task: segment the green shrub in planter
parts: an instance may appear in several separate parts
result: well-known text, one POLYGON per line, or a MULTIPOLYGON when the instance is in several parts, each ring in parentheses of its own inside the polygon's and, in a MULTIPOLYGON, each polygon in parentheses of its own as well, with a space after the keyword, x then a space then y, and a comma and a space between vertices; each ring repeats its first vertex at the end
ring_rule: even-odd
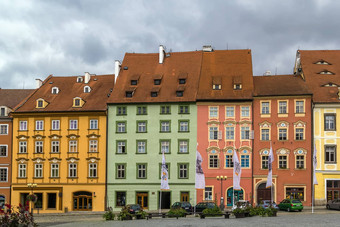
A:
POLYGON ((186 211, 182 208, 171 208, 168 213, 167 213, 169 217, 173 216, 174 217, 185 217, 186 213, 186 211))
POLYGON ((266 209, 266 213, 268 216, 269 217, 277 216, 277 210, 274 208, 270 207, 266 209))
POLYGON ((145 219, 147 215, 147 213, 145 211, 141 210, 140 210, 135 214, 137 219, 145 219))
POLYGON ((206 215, 207 216, 215 214, 222 214, 222 212, 218 206, 213 207, 215 208, 207 208, 202 211, 202 213, 206 215))
POLYGON ((103 218, 108 221, 109 220, 114 220, 115 218, 115 214, 113 212, 111 207, 109 207, 107 211, 103 214, 103 218))
POLYGON ((118 220, 132 220, 133 215, 129 213, 128 208, 125 206, 124 206, 121 211, 118 215, 118 220))

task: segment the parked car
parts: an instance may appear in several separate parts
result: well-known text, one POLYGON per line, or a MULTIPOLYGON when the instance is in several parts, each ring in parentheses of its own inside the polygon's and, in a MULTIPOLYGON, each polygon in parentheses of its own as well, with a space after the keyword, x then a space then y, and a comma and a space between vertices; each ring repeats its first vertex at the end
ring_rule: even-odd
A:
POLYGON ((127 208, 130 214, 134 214, 141 210, 141 206, 138 204, 129 204, 128 203, 127 208))
POLYGON ((186 212, 191 213, 192 213, 192 205, 188 202, 176 202, 170 207, 175 209, 178 208, 183 208, 186 212))
POLYGON ((303 206, 300 200, 296 199, 284 199, 278 206, 280 210, 287 210, 288 212, 297 210, 301 212, 303 210, 303 206))
POLYGON ((208 208, 215 208, 213 207, 218 206, 213 202, 201 202, 199 203, 195 206, 196 212, 201 212, 205 209, 208 208))
POLYGON ((326 206, 327 209, 336 209, 340 210, 340 199, 336 199, 332 200, 328 201, 328 202, 326 206))
POLYGON ((263 207, 265 209, 269 208, 271 206, 276 209, 278 210, 279 208, 278 206, 274 201, 271 205, 271 200, 263 200, 259 203, 261 204, 258 204, 258 207, 263 207))

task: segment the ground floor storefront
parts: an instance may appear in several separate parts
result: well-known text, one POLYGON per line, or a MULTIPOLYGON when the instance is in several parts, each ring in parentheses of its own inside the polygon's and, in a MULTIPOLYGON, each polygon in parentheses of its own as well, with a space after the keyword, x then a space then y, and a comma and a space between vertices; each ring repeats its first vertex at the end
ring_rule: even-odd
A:
POLYGON ((11 204, 16 206, 20 204, 29 204, 31 210, 33 207, 34 212, 45 213, 61 213, 71 211, 105 211, 105 184, 99 185, 53 185, 53 187, 46 185, 41 184, 34 187, 22 186, 17 185, 13 186, 12 191, 12 199, 11 204), (29 201, 28 196, 32 194, 36 195, 35 201, 29 201))
POLYGON ((161 209, 170 209, 170 207, 173 203, 181 201, 185 201, 190 202, 193 206, 195 203, 195 199, 196 195, 194 183, 190 183, 186 184, 170 184, 170 190, 160 190, 160 184, 147 184, 143 185, 139 184, 108 184, 107 189, 107 206, 112 207, 114 211, 120 211, 122 207, 128 204, 140 204, 144 210, 158 210, 161 204, 161 209))
POLYGON ((272 197, 274 199, 272 200, 278 204, 285 199, 298 199, 302 202, 304 206, 311 206, 311 186, 310 188, 311 183, 309 178, 304 181, 298 181, 294 182, 293 180, 289 180, 284 178, 280 178, 278 175, 273 175, 273 182, 272 187, 267 188, 266 185, 267 180, 267 176, 254 175, 254 180, 253 178, 254 184, 254 205, 258 204, 263 200, 271 200, 272 197))
POLYGON ((241 190, 233 190, 233 179, 228 177, 226 179, 224 176, 222 181, 220 176, 219 179, 210 177, 206 177, 205 182, 206 186, 205 189, 200 190, 199 188, 197 191, 197 202, 206 202, 210 201, 215 202, 219 207, 222 203, 226 207, 232 207, 234 203, 240 200, 245 200, 252 201, 252 183, 251 178, 241 178, 241 190))
POLYGON ((330 200, 336 199, 340 199, 340 171, 337 171, 332 173, 328 172, 320 172, 316 173, 317 178, 318 182, 318 185, 315 185, 315 204, 318 205, 324 205, 330 200))

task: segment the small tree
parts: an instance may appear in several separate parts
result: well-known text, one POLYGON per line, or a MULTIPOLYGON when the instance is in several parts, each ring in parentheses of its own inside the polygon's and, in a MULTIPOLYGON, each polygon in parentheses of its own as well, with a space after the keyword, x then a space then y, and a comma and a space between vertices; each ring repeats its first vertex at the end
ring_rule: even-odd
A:
POLYGON ((28 201, 24 207, 21 203, 17 208, 17 212, 10 204, 5 204, 6 210, 0 209, 0 214, 4 214, 3 215, 0 219, 0 226, 8 226, 12 227, 19 226, 26 226, 33 227, 38 226, 34 221, 33 215, 29 212, 29 208, 28 201))

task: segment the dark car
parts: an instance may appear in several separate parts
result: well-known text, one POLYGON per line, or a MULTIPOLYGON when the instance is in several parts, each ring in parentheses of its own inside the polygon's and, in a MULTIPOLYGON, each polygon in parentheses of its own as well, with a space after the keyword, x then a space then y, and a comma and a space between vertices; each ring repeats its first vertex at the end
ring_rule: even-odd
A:
POLYGON ((303 206, 300 200, 296 199, 284 199, 278 206, 280 210, 287 210, 289 213, 289 211, 293 211, 297 210, 301 212, 303 210, 303 206))
POLYGON ((215 208, 213 207, 218 206, 213 202, 201 202, 199 203, 195 206, 196 212, 201 212, 205 209, 208 208, 215 208))
POLYGON ((126 206, 130 214, 134 214, 141 210, 141 206, 138 204, 129 204, 126 206))
POLYGON ((336 209, 340 210, 340 199, 336 199, 332 200, 328 201, 328 202, 326 206, 327 209, 336 209))
POLYGON ((186 212, 191 213, 192 213, 192 205, 188 202, 176 202, 170 207, 175 209, 178 208, 183 208, 186 212))

